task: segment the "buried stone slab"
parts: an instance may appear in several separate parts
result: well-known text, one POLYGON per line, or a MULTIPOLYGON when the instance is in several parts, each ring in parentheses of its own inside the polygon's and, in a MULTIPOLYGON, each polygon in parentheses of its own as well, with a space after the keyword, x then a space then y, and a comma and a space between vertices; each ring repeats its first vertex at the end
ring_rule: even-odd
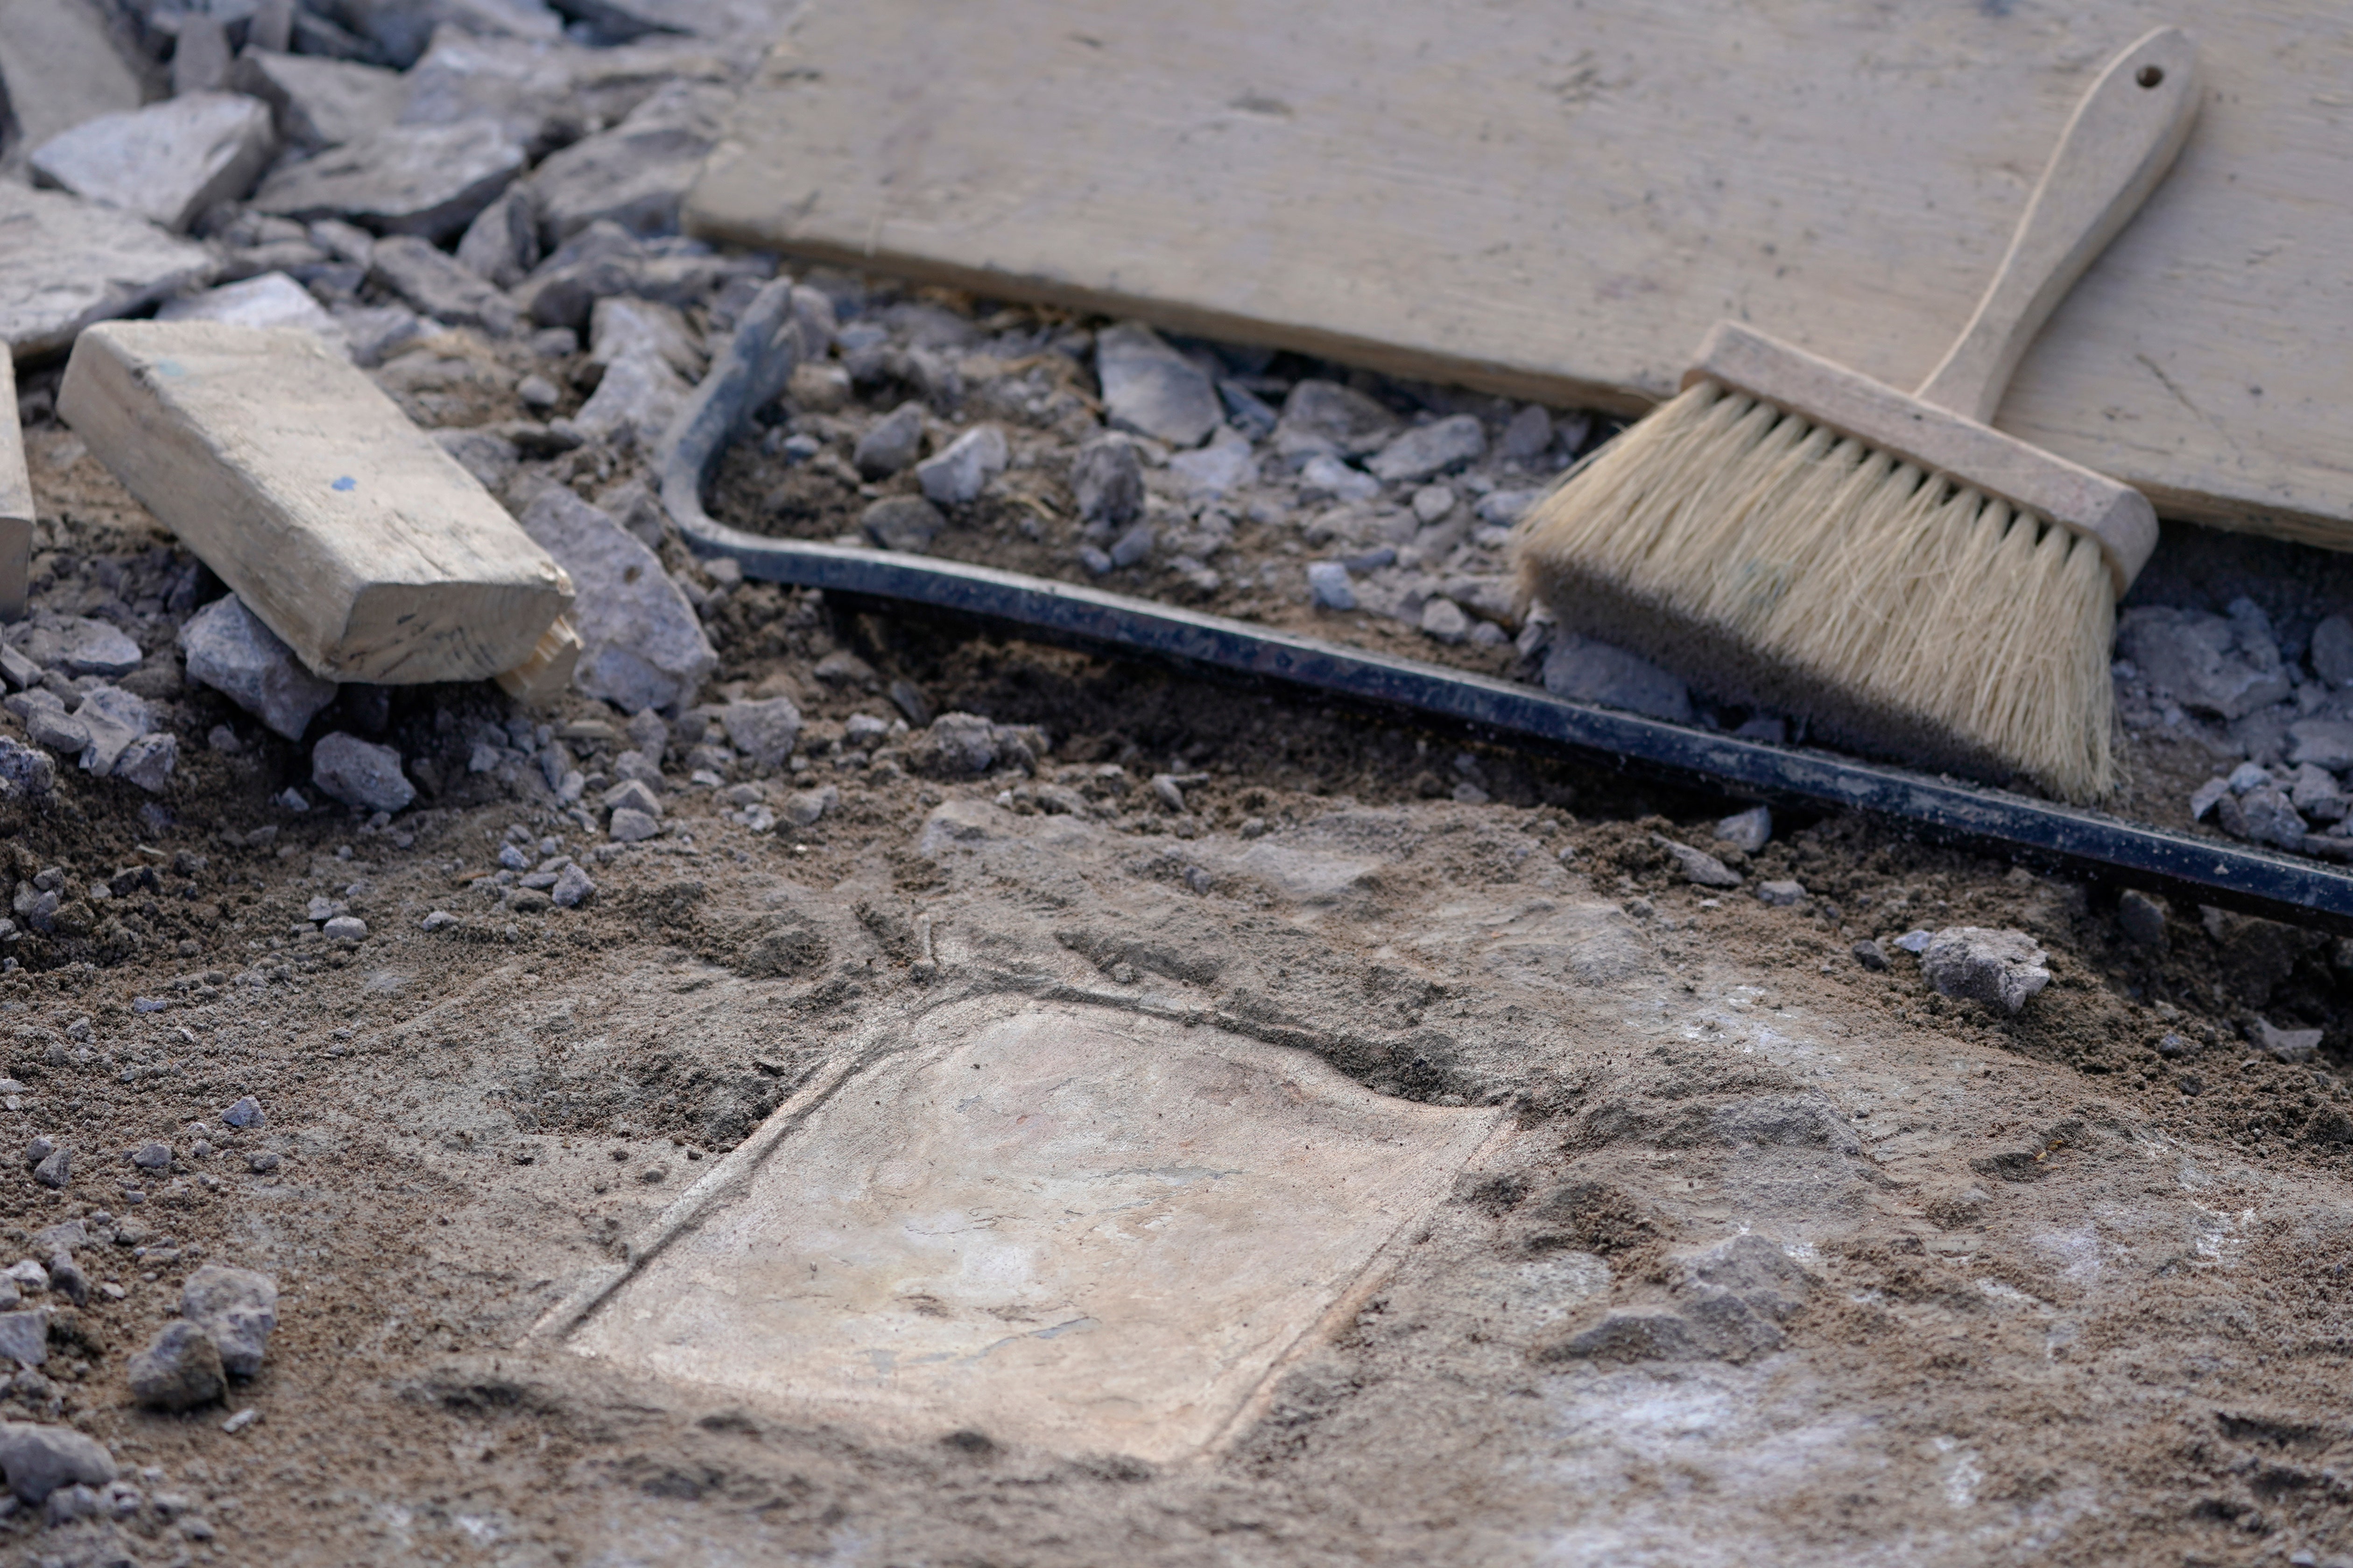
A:
POLYGON ((771 1404, 912 1431, 977 1429, 996 1439, 1167 1462, 1211 1449, 1294 1349, 1309 1343, 1387 1245, 1442 1199, 1454 1174, 1497 1127, 1495 1111, 1429 1107, 1374 1094, 1308 1054, 1148 1017, 990 998, 941 1009, 922 1022, 912 1047, 872 1059, 831 1094, 818 1088, 784 1108, 699 1188, 702 1200, 632 1250, 648 1260, 611 1293, 562 1309, 542 1329, 584 1356, 771 1404))

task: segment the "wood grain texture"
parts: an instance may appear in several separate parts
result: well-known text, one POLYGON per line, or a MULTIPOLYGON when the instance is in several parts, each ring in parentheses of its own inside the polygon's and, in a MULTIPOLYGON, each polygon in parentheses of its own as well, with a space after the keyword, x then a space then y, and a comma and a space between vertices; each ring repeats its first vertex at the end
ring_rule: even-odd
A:
POLYGON ((306 331, 185 321, 100 323, 80 333, 58 395, 58 413, 134 496, 207 563, 314 673, 330 679, 389 684, 487 679, 522 665, 573 596, 565 575, 488 492, 365 376, 306 331))
POLYGON ((2198 36, 2205 102, 2173 172, 2056 311, 2021 364, 1994 423, 2020 439, 2138 486, 2169 514, 2353 549, 2353 421, 2342 416, 2343 369, 2353 349, 2353 20, 2309 0, 2187 0, 2159 15, 2122 0, 1985 4, 1593 0, 1570 7, 1507 7, 1481 0, 1342 0, 1109 6, 1088 0, 811 0, 765 65, 688 205, 701 231, 1014 296, 1057 300, 1530 396, 1634 411, 1670 393, 1713 321, 1735 319, 1893 386, 1917 385, 1972 315, 2074 104, 2115 54, 2162 21, 2198 36))
POLYGON ((36 513, 20 426, 12 356, 0 353, 0 620, 19 620, 26 612, 31 538, 36 513))

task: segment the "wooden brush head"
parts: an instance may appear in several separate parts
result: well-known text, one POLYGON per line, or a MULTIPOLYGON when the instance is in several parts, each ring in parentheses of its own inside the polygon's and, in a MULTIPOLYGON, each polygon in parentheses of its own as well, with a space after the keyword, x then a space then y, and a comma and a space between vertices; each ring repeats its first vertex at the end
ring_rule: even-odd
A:
POLYGON ((1983 425, 1734 322, 1723 321, 1711 331, 1683 384, 1709 381, 1752 396, 2065 527, 2098 544, 2120 598, 2155 549, 2158 530, 2153 507, 2138 491, 1983 425))

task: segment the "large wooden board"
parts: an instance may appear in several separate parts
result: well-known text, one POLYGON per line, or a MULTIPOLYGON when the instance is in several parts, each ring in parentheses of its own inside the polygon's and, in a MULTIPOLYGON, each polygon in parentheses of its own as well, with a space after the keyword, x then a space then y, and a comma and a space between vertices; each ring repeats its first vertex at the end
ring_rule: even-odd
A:
POLYGON ((1632 410, 1671 392, 1713 321, 1728 317, 1907 389, 1926 375, 1966 322, 2076 98, 2113 54, 2162 21, 2188 26, 2202 44, 2206 104, 2173 174, 2062 307, 2021 368, 1995 423, 2023 439, 2146 489, 2167 514, 2353 549, 2353 13, 2304 0, 2186 0, 2158 12, 2126 0, 1894 0, 1885 4, 1734 0, 1507 5, 1490 0, 1202 0, 1180 6, 1081 0, 811 0, 758 75, 688 204, 700 231, 1018 297, 1050 299, 1529 396, 1632 410))

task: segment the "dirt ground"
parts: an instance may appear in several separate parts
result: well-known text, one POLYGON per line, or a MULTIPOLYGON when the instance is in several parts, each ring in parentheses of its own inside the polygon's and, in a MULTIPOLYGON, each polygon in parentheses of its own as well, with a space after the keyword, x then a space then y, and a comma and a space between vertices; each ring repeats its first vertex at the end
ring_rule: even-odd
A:
MULTIPOLYGON (((828 606, 813 595, 745 584, 706 615, 724 691, 791 694, 808 716, 806 775, 839 797, 814 826, 758 831, 673 754, 667 836, 624 848, 554 803, 524 748, 543 721, 592 770, 612 760, 617 716, 581 699, 523 716, 489 688, 348 690, 327 719, 397 744, 427 797, 388 823, 276 804, 307 760, 157 660, 142 671, 186 735, 229 724, 237 751, 189 746, 167 796, 66 771, 56 803, 0 820, 12 880, 56 868, 80 896, 0 981, 10 1136, 71 1146, 71 1186, 0 1180, 8 1241, 79 1216, 94 1295, 53 1320, 48 1362, 6 1385, 9 1415, 68 1421, 108 1443, 139 1493, 118 1521, 0 1521, 6 1550, 26 1563, 2353 1563, 2353 1355, 2340 1308, 2353 1236, 2346 946, 2281 925, 2179 909, 2158 946, 2126 940, 2109 889, 1921 846, 1868 822, 1786 816, 1725 891, 1684 884, 1653 835, 1700 845, 1736 802, 1646 786, 1301 700, 828 606), (911 1437, 622 1376, 524 1334, 860 1031, 1003 993, 1171 1016, 1316 1056, 1382 1095, 1509 1110, 1514 1132, 1466 1171, 1345 1331, 1295 1361, 1255 1422, 1212 1455, 1179 1465, 1028 1449, 968 1427, 911 1437), (268 1269, 284 1292, 266 1366, 223 1405, 168 1417, 134 1407, 123 1370, 203 1260, 268 1269), (2054 980, 2015 1020, 1932 994, 1895 936, 1958 923, 2022 928, 2049 950, 2054 980), (896 679, 932 706, 1047 731, 1036 767, 928 777, 915 738, 842 745, 852 715, 892 720, 896 679), (502 897, 496 855, 510 840, 579 858, 599 891, 575 910, 502 897), (2327 1031, 2317 1062, 2286 1066, 2241 1043, 2254 1019, 2327 1031), (367 921, 356 947, 317 935, 314 896, 367 921), (167 1173, 126 1163, 148 1139, 174 1147, 167 1173), (267 1124, 235 1131, 221 1113, 250 1094, 267 1124), (1770 908, 1752 889, 1779 879, 1806 895, 1770 908)), ((33 431, 47 606, 216 594, 54 425, 33 431)), ((1438 647, 1398 621, 1319 617, 1258 570, 1290 537, 1245 515, 1214 590, 1179 574, 1113 583, 1507 672, 1513 648, 1438 647)), ((721 514, 832 538, 874 494, 836 467, 763 465, 741 454, 722 479, 721 514)), ((1041 469, 1032 495, 955 521, 942 552, 1064 574, 1078 525, 1041 469)), ((1042 350, 1044 419, 1086 389, 1042 350)), ((1062 323, 1023 314, 995 330, 1051 335, 1062 323)))

